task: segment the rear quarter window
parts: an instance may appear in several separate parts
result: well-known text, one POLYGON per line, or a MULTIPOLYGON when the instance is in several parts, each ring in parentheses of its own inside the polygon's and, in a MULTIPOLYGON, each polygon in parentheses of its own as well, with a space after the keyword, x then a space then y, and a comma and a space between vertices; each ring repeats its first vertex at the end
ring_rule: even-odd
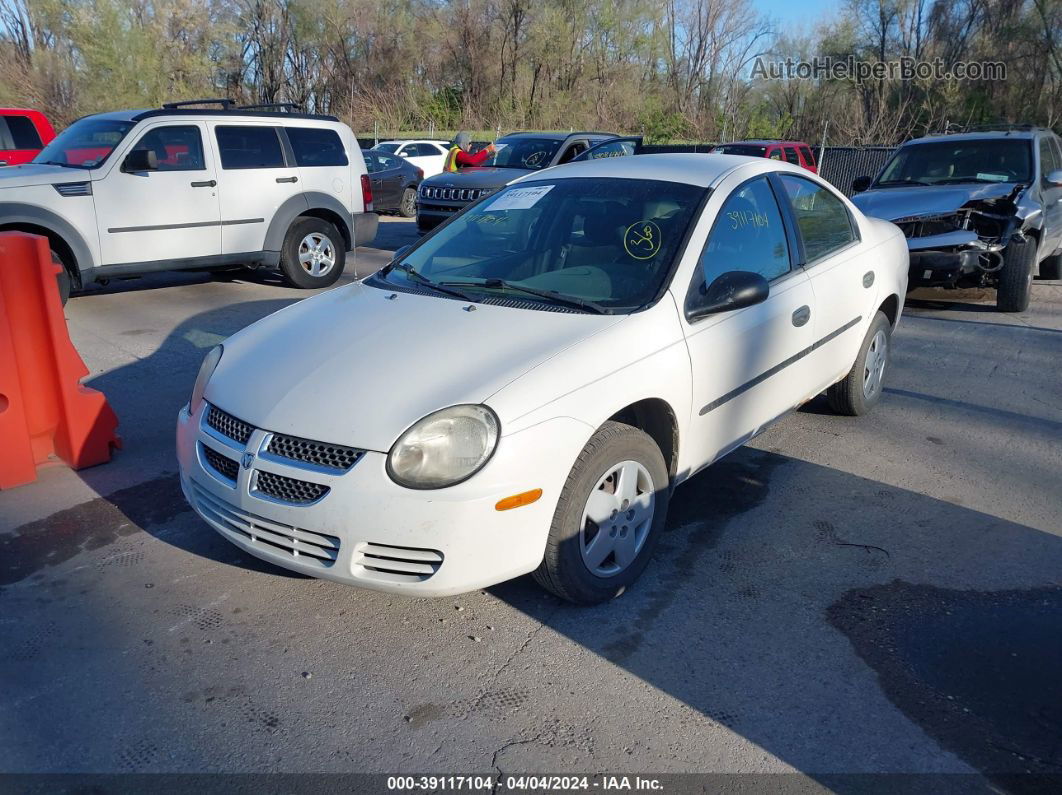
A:
POLYGON ((800 151, 805 161, 806 165, 813 167, 817 166, 814 155, 810 147, 806 146, 801 146, 800 151))
POLYGON ((294 127, 285 128, 295 156, 296 164, 301 167, 346 166, 348 161, 342 142, 338 134, 333 129, 294 127))

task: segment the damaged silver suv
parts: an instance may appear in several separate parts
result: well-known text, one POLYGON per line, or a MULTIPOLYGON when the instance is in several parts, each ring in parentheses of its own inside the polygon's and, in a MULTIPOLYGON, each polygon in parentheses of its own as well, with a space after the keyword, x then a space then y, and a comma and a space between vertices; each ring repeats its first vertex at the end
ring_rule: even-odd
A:
POLYGON ((904 230, 910 252, 909 288, 921 286, 946 287, 996 287, 999 311, 1020 312, 1028 307, 1033 277, 1058 279, 1062 268, 1062 143, 1052 131, 1029 126, 997 126, 959 134, 935 135, 913 140, 900 147, 876 179, 861 177, 853 182, 854 202, 865 214, 891 221, 904 230))

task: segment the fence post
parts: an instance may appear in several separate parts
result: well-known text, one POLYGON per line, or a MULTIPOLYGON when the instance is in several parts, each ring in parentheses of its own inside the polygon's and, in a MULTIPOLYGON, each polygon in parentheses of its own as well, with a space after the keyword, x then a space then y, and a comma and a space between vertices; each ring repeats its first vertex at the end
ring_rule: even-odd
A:
POLYGON ((820 144, 820 149, 818 163, 818 167, 820 174, 823 167, 823 162, 827 131, 828 131, 829 119, 824 122, 824 127, 820 144))

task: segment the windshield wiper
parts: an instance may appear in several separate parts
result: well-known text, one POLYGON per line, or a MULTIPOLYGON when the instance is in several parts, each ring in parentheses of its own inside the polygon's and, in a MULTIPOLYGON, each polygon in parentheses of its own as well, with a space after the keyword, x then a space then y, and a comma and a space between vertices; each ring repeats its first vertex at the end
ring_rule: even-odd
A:
POLYGON ((440 292, 454 296, 473 303, 475 302, 469 295, 459 290, 446 286, 447 283, 438 283, 423 275, 414 268, 406 263, 402 262, 392 262, 387 266, 387 270, 398 269, 412 277, 417 282, 440 292))
POLYGON ((599 314, 608 314, 609 310, 600 304, 586 299, 561 294, 554 291, 540 290, 500 279, 493 278, 474 281, 450 281, 440 282, 442 286, 461 285, 472 286, 485 289, 510 290, 521 292, 555 302, 562 303, 599 314))
POLYGON ((927 186, 931 184, 920 180, 910 179, 903 179, 901 180, 890 180, 877 182, 874 187, 877 187, 893 185, 914 185, 927 186))

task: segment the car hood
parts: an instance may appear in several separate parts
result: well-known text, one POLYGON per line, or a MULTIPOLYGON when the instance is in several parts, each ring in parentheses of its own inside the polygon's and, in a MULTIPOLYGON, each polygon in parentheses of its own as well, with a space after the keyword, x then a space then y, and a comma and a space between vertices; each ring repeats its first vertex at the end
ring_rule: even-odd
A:
POLYGON ((919 186, 873 189, 854 195, 850 200, 866 215, 891 221, 919 216, 947 214, 956 211, 969 202, 1001 199, 1013 193, 1017 185, 1013 183, 971 184, 928 186, 919 186))
POLYGON ((482 167, 462 168, 459 172, 448 172, 436 175, 428 179, 424 180, 423 184, 435 187, 484 188, 498 188, 516 179, 533 172, 531 170, 508 168, 482 167))
MULTIPOLYGON (((484 304, 472 305, 443 297, 392 292, 355 283, 294 304, 247 327, 225 341, 223 356, 205 391, 205 400, 258 427, 316 440, 385 452, 408 427, 432 411, 462 403, 479 403, 541 363, 625 319, 621 316, 531 310, 484 304)), ((500 416, 503 435, 507 417, 500 416)))
POLYGON ((84 169, 31 163, 5 167, 0 170, 0 189, 7 188, 17 188, 68 182, 83 182, 91 180, 90 172, 84 169))

